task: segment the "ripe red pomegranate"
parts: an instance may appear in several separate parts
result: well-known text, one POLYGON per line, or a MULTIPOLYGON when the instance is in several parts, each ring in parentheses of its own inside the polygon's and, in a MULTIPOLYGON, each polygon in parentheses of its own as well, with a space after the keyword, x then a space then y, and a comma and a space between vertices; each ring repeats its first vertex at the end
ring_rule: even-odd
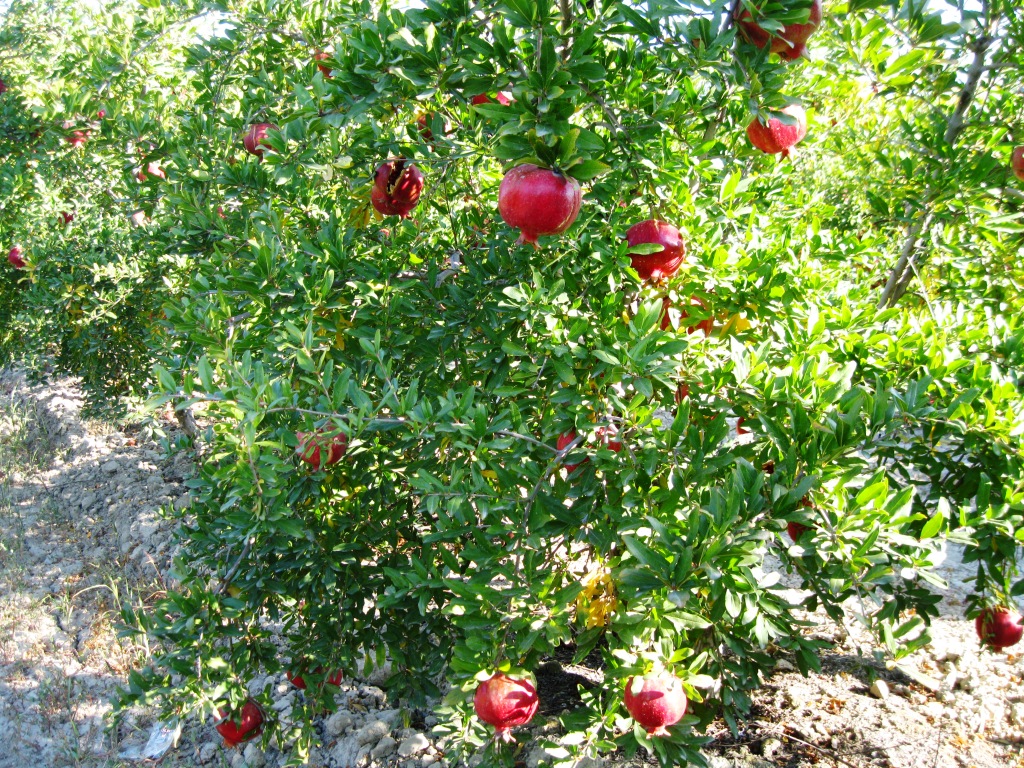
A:
POLYGON ((1014 147, 1011 157, 1011 166, 1015 176, 1019 179, 1024 180, 1024 145, 1014 147))
POLYGON ((324 453, 326 453, 326 465, 332 465, 340 461, 347 449, 348 437, 342 433, 336 434, 329 438, 324 434, 325 430, 321 429, 314 433, 296 432, 299 443, 296 452, 302 461, 309 463, 315 471, 320 469, 324 453))
POLYGON ((13 268, 20 269, 24 269, 26 266, 26 262, 23 257, 23 251, 19 246, 15 246, 10 249, 7 259, 13 268))
POLYGON ((264 715, 258 704, 251 698, 244 703, 239 720, 236 715, 231 715, 225 710, 219 708, 218 713, 221 721, 216 725, 216 729, 223 738, 225 747, 233 747, 257 737, 261 734, 264 721, 264 715))
POLYGON ((262 159, 264 152, 263 147, 269 147, 269 145, 265 140, 271 130, 279 130, 275 124, 269 123, 257 123, 250 126, 243 138, 243 144, 245 151, 262 159))
POLYGON ((74 213, 68 212, 62 212, 59 216, 63 225, 66 226, 73 222, 75 217, 74 213))
POLYGON ((539 700, 535 686, 528 680, 511 678, 502 673, 497 673, 478 685, 474 698, 474 708, 477 716, 483 721, 493 726, 496 730, 496 737, 506 741, 513 741, 510 730, 528 723, 537 711, 539 700))
POLYGON ((793 125, 788 125, 773 116, 765 126, 757 117, 747 126, 747 135, 752 144, 763 152, 769 154, 779 154, 783 157, 788 157, 791 149, 805 137, 807 132, 806 113, 802 107, 794 104, 783 108, 782 112, 794 118, 797 122, 793 125))
POLYGON ((371 195, 371 202, 374 208, 383 215, 395 215, 406 219, 417 204, 424 186, 424 176, 418 168, 404 158, 394 158, 380 165, 376 170, 371 195))
MULTIPOLYGON (((507 106, 513 102, 514 100, 510 92, 498 92, 495 97, 498 103, 502 106, 507 106)), ((479 94, 471 97, 471 104, 476 105, 492 103, 492 99, 487 94, 479 94)))
POLYGON ((78 147, 84 145, 89 135, 89 130, 74 130, 69 136, 65 136, 65 141, 69 143, 73 147, 78 147))
POLYGON ((669 277, 677 272, 684 259, 685 247, 679 231, 675 226, 659 220, 651 219, 637 223, 630 227, 626 234, 627 242, 630 248, 643 244, 658 244, 665 247, 661 252, 647 254, 630 254, 631 264, 642 280, 651 279, 655 281, 669 277))
POLYGON ((551 170, 542 168, 532 164, 523 164, 510 169, 505 175, 499 188, 499 211, 504 221, 511 227, 520 229, 519 244, 529 243, 538 248, 537 240, 538 236, 560 234, 570 227, 578 216, 581 203, 581 188, 576 180, 551 170))
MULTIPOLYGON (((317 50, 312 57, 315 62, 321 62, 330 59, 330 55, 322 50, 317 50)), ((331 79, 332 68, 328 65, 317 63, 317 67, 323 75, 325 79, 331 79)))
POLYGON ((787 532, 789 536, 794 543, 797 543, 801 537, 810 530, 809 526, 794 521, 790 521, 787 526, 787 532))
POLYGON ((745 421, 745 417, 739 417, 736 424, 737 435, 750 434, 751 430, 748 428, 742 426, 745 421))
POLYGON ((674 397, 675 402, 677 405, 682 403, 682 401, 690 396, 690 388, 687 382, 682 382, 677 385, 674 397))
POLYGON ((8 87, 6 83, 1 79, 0 80, 0 95, 3 95, 8 89, 8 87))
MULTIPOLYGON (((710 336, 714 327, 714 318, 710 316, 692 326, 687 326, 687 333, 692 334, 699 330, 703 332, 705 336, 710 336)), ((707 304, 701 299, 695 296, 691 296, 690 303, 690 307, 698 307, 705 311, 709 310, 707 304)), ((683 310, 680 314, 680 319, 685 320, 690 316, 683 310)))
POLYGON ((994 650, 998 650, 1015 645, 1024 637, 1024 626, 1021 615, 1014 609, 1002 606, 986 607, 976 618, 975 623, 977 635, 983 644, 994 650))
POLYGON ((648 674, 636 683, 636 678, 630 678, 626 683, 624 699, 625 706, 635 720, 652 736, 669 736, 667 727, 675 724, 685 715, 687 704, 687 699, 679 679, 670 673, 663 672, 659 674, 648 674))
MULTIPOLYGON (((621 452, 622 448, 622 444, 621 440, 617 439, 617 430, 612 426, 603 426, 596 429, 595 434, 600 442, 606 447, 616 453, 621 452)), ((556 442, 556 448, 560 451, 564 449, 576 439, 577 435, 574 429, 560 435, 556 442)), ((580 463, 565 464, 566 470, 570 474, 583 464, 589 462, 589 458, 584 458, 580 463)))
POLYGON ((779 54, 784 60, 791 61, 801 57, 807 57, 806 42, 822 22, 822 10, 820 0, 813 0, 807 22, 787 25, 773 37, 769 32, 761 27, 752 17, 750 12, 741 5, 737 6, 737 19, 741 34, 752 44, 759 48, 764 48, 771 39, 771 52, 779 54))
POLYGON ((145 170, 140 168, 135 176, 139 182, 145 182, 147 178, 147 175, 166 180, 166 173, 157 162, 149 162, 145 170))
MULTIPOLYGON (((294 673, 288 670, 287 675, 289 680, 297 689, 304 690, 308 687, 301 673, 294 673)), ((328 675, 325 681, 326 684, 334 686, 340 686, 343 678, 343 671, 337 670, 328 675)), ((317 667, 313 670, 314 674, 320 675, 324 674, 323 667, 317 667)))
POLYGON ((105 109, 101 109, 97 112, 96 116, 98 120, 102 120, 106 117, 106 113, 105 109))

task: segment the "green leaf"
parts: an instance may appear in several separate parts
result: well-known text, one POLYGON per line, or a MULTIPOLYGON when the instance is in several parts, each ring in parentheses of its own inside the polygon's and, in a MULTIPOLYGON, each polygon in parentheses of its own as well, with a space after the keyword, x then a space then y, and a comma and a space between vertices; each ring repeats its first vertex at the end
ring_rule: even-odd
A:
POLYGON ((611 170, 610 166, 600 161, 594 160, 586 160, 573 166, 566 171, 566 174, 581 182, 590 180, 607 173, 611 170))

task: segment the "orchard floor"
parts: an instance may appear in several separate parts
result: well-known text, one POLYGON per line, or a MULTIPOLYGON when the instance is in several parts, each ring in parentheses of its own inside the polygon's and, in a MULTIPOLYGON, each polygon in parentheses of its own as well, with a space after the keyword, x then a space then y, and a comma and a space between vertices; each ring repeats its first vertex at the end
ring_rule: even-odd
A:
MULTIPOLYGON (((154 724, 154 712, 133 711, 117 729, 109 729, 110 699, 131 668, 146 662, 149 648, 117 636, 121 607, 151 603, 164 589, 170 554, 170 523, 159 510, 185 507, 189 501, 183 484, 193 470, 187 456, 166 459, 144 430, 82 419, 82 395, 69 380, 33 386, 19 373, 0 373, 0 768, 93 768, 144 764, 121 755, 143 747, 154 724)), ((824 767, 867 768, 1001 768, 1024 765, 1024 655, 981 652, 970 623, 962 619, 966 569, 952 552, 942 570, 952 585, 932 630, 934 642, 893 671, 875 660, 876 645, 856 625, 838 626, 818 614, 816 634, 834 644, 822 657, 822 673, 803 678, 786 657, 756 695, 754 708, 736 737, 722 723, 711 726, 707 758, 714 768, 824 767)), ((344 682, 337 697, 339 711, 317 724, 324 741, 310 762, 328 768, 441 768, 456 765, 430 737, 431 714, 405 711, 388 699, 372 679, 344 682)), ((274 739, 266 752, 251 744, 243 751, 224 751, 208 724, 185 723, 178 745, 168 750, 159 765, 186 768, 198 765, 267 768, 282 765, 286 756, 274 739)), ((541 715, 571 704, 575 686, 562 667, 552 664, 540 681, 553 697, 541 715)), ((273 690, 275 717, 288 720, 299 695, 284 679, 252 680, 251 690, 273 690)), ((520 764, 530 768, 554 764, 524 733, 520 764)), ((608 767, 656 765, 639 754, 630 761, 612 756, 601 764, 608 767)), ((557 740, 553 719, 540 718, 534 734, 557 740)))

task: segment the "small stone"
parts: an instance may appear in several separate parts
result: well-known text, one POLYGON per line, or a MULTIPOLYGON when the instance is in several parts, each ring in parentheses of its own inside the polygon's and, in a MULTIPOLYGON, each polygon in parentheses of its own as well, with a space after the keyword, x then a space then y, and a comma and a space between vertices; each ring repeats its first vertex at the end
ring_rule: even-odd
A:
POLYGON ((774 738, 766 738, 762 745, 762 754, 764 758, 771 760, 774 754, 783 746, 781 740, 774 738))
POLYGON ((200 764, 206 764, 212 761, 219 751, 219 745, 215 742, 207 742, 200 747, 198 753, 198 759, 200 764))
POLYGON ((792 663, 785 659, 778 659, 776 663, 776 670, 779 672, 791 672, 795 671, 795 667, 792 663))
POLYGON ((251 743, 244 749, 244 757, 245 763, 248 768, 263 768, 266 764, 266 757, 257 745, 251 743))
POLYGON ((871 695, 881 700, 887 699, 889 695, 889 686, 883 679, 877 679, 871 684, 870 691, 871 695))
POLYGON ((376 720, 360 728, 355 735, 356 742, 361 745, 374 745, 385 736, 389 735, 390 731, 390 726, 384 721, 376 720))
POLYGON ((375 759, 381 759, 390 756, 396 749, 397 741, 390 736, 384 736, 370 752, 371 756, 375 759))
POLYGON ((353 717, 348 713, 340 710, 330 717, 326 722, 325 727, 328 734, 332 736, 338 736, 353 724, 353 717))
POLYGON ((405 739, 404 739, 398 749, 399 756, 408 757, 423 751, 429 747, 430 743, 424 734, 417 733, 405 739))
POLYGON ((114 460, 110 460, 101 464, 101 470, 108 474, 112 474, 116 472, 120 469, 120 465, 118 461, 114 460))

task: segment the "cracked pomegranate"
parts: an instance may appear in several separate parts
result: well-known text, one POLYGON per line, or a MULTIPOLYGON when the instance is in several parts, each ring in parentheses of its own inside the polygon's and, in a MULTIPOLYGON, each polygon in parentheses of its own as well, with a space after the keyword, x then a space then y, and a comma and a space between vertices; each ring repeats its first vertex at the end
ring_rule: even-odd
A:
POLYGON ((807 132, 806 114, 804 109, 798 105, 789 105, 780 111, 797 121, 793 124, 786 124, 776 117, 771 118, 767 124, 762 123, 759 118, 755 118, 747 127, 747 134, 752 144, 761 151, 768 154, 779 154, 783 157, 788 157, 791 149, 805 137, 807 132))
POLYGON ((820 0, 813 0, 809 12, 808 20, 803 23, 795 23, 784 26, 782 30, 773 35, 758 24, 749 11, 741 5, 737 6, 737 19, 741 35, 757 48, 763 48, 770 43, 772 52, 789 61, 808 56, 806 42, 822 22, 822 10, 820 0))
POLYGON ((499 191, 499 213, 509 226, 520 229, 519 244, 529 243, 538 248, 537 240, 539 236, 560 234, 570 227, 577 218, 581 203, 581 188, 576 180, 551 170, 542 168, 532 164, 523 164, 510 169, 503 178, 499 191))
POLYGON ((669 736, 668 727, 678 722, 686 713, 687 701, 680 679, 669 673, 664 672, 659 674, 650 674, 639 679, 630 677, 625 686, 624 703, 631 716, 652 736, 669 736))
POLYGON ((474 709, 480 720, 493 726, 496 731, 496 737, 506 741, 513 741, 510 730, 528 723, 537 711, 539 700, 536 689, 530 681, 508 677, 503 673, 497 673, 478 685, 474 697, 474 709))
POLYGON ((371 202, 374 208, 383 215, 396 215, 402 218, 407 218, 409 214, 417 205, 424 186, 424 177, 418 168, 404 158, 394 158, 380 165, 376 170, 371 195, 371 202))

